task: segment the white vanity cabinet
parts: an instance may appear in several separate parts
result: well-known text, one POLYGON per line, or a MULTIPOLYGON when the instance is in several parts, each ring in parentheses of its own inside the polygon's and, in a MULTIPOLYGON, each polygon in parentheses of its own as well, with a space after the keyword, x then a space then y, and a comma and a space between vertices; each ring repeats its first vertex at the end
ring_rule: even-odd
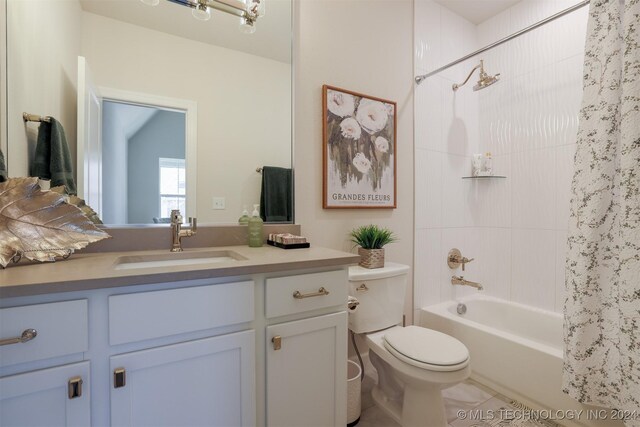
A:
MULTIPOLYGON (((255 330, 246 331, 193 340, 111 356, 109 362, 111 375, 110 394, 111 425, 120 427, 131 426, 251 426, 255 424, 255 330)), ((252 322, 255 318, 253 281, 235 282, 148 292, 114 295, 109 297, 109 341, 111 345, 127 344, 231 325, 252 322)))
POLYGON ((266 409, 267 427, 330 426, 344 426, 346 422, 347 316, 345 311, 347 296, 347 273, 343 270, 291 276, 266 280, 266 317, 289 316, 305 317, 300 320, 278 322, 277 318, 266 329, 266 409), (313 315, 320 310, 329 314, 313 315))
POLYGON ((256 272, 246 275, 204 278, 153 284, 126 285, 0 299, 0 339, 18 336, 26 329, 38 329, 37 337, 22 343, 0 345, 0 426, 79 426, 252 426, 265 427, 344 426, 346 421, 347 299, 347 260, 341 263, 291 270, 256 272))
POLYGON ((74 426, 81 427, 90 425, 90 401, 89 362, 81 362, 72 364, 24 373, 0 378, 0 426, 74 426))
POLYGON ((90 362, 67 363, 74 360, 82 360, 83 354, 88 348, 87 299, 78 300, 18 306, 0 309, 0 367, 9 372, 17 366, 23 366, 27 368, 0 377, 0 426, 83 426, 90 425, 90 362))
POLYGON ((192 341, 110 357, 110 369, 112 373, 110 398, 112 426, 210 426, 214 427, 255 426, 255 333, 251 330, 242 332, 192 341))

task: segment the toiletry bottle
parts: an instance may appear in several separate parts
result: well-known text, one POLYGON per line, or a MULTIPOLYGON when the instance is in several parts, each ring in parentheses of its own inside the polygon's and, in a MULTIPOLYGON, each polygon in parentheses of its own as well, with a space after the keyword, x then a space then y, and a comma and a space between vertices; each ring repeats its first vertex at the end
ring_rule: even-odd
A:
POLYGON ((263 244, 263 221, 259 215, 259 205, 255 203, 253 212, 251 217, 248 222, 249 247, 261 247, 263 244))
POLYGON ((493 174, 493 169, 492 154, 488 151, 485 155, 483 165, 483 175, 488 176, 492 176, 493 174))
POLYGON ((238 221, 239 225, 248 225, 250 217, 249 218, 248 212, 246 208, 246 206, 244 206, 243 209, 242 214, 238 221))
POLYGON ((483 160, 483 155, 481 154, 473 154, 472 161, 472 176, 476 177, 477 176, 481 175, 482 166, 483 160))

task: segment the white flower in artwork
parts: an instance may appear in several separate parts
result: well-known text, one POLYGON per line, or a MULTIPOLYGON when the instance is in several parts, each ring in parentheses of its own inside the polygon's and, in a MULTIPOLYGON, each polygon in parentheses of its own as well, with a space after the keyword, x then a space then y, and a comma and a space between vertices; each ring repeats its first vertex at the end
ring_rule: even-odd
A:
POLYGON ((361 134, 361 130, 360 126, 356 120, 352 117, 348 117, 341 122, 340 126, 342 134, 345 138, 350 138, 356 140, 360 138, 361 134))
POLYGON ((330 112, 340 117, 352 116, 354 112, 355 106, 355 100, 353 95, 343 93, 331 90, 327 90, 327 107, 330 112))
POLYGON ((383 129, 386 125, 388 118, 388 110, 382 102, 362 98, 357 109, 356 118, 364 130, 371 134, 375 133, 383 129))
POLYGON ((353 165, 355 166, 358 171, 364 174, 368 172, 371 168, 371 164, 370 160, 365 157, 363 153, 360 152, 356 154, 356 155, 352 161, 353 165))
POLYGON ((374 142, 377 151, 384 153, 387 153, 389 149, 389 143, 387 139, 383 137, 377 137, 374 142))

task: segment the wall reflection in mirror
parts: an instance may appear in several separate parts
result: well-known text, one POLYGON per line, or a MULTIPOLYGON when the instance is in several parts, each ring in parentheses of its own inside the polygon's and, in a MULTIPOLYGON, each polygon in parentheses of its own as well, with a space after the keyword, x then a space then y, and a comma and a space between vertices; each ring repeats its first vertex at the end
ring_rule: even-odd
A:
POLYGON ((54 117, 63 125, 74 165, 79 196, 85 198, 107 224, 142 224, 163 223, 171 208, 181 208, 185 217, 196 216, 200 223, 236 223, 244 208, 260 202, 263 187, 287 194, 263 197, 267 212, 279 213, 266 220, 292 222, 292 191, 276 182, 265 182, 257 169, 267 166, 291 170, 291 0, 266 0, 266 13, 256 21, 253 35, 239 31, 239 17, 212 9, 210 21, 194 20, 190 8, 163 0, 154 8, 138 0, 6 0, 7 52, 7 160, 9 176, 30 176, 38 133, 38 123, 22 121, 22 112, 54 117))

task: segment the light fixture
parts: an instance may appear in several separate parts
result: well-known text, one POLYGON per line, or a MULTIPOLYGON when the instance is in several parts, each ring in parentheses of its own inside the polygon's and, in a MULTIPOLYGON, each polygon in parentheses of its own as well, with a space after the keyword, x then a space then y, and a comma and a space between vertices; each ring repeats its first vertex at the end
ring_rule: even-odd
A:
MULTIPOLYGON (((190 7, 195 18, 205 21, 211 19, 211 9, 213 9, 240 17, 240 25, 239 27, 242 32, 250 34, 256 32, 256 21, 261 17, 265 15, 265 4, 266 0, 166 0, 180 5, 190 7)), ((160 0, 140 0, 144 3, 150 5, 157 5, 160 0)))

